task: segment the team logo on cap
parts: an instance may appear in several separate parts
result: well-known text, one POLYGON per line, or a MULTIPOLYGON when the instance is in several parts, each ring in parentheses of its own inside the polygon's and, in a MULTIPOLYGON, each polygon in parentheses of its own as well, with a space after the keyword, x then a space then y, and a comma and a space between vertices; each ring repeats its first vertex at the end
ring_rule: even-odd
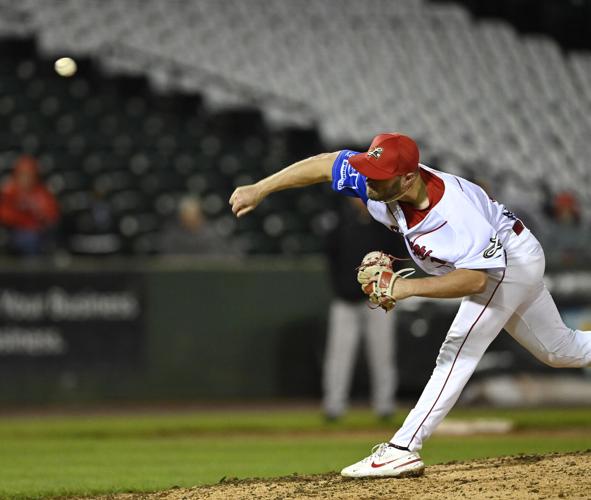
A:
POLYGON ((377 147, 373 149, 368 151, 367 156, 375 158, 376 160, 379 159, 383 152, 383 148, 381 147, 377 147))

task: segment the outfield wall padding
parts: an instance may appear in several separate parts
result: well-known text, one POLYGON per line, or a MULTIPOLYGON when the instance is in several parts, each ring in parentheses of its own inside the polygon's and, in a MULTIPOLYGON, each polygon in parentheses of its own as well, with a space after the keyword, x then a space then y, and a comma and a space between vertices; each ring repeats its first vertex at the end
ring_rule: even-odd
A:
MULTIPOLYGON (((50 262, 0 262, 0 403, 51 403, 119 401, 318 398, 320 393, 322 363, 328 307, 331 297, 324 259, 317 257, 297 260, 258 258, 231 261, 210 259, 141 259, 98 261, 50 262)), ((457 301, 441 301, 403 302, 394 313, 398 318, 398 362, 400 377, 399 396, 416 398, 431 374, 440 345, 457 307, 457 301)), ((591 296, 589 271, 555 273, 548 281, 565 317, 583 325, 591 321, 591 296)), ((493 370, 548 371, 504 332, 488 349, 506 364, 493 370)), ((352 394, 367 394, 369 382, 364 356, 360 356, 352 394)))
POLYGON ((0 276, 0 400, 30 402, 42 401, 141 400, 162 399, 271 398, 287 394, 295 397, 306 396, 317 389, 329 291, 322 259, 307 259, 299 261, 269 259, 227 262, 187 259, 158 259, 149 261, 109 263, 81 262, 59 271, 53 267, 4 268, 0 276), (138 314, 124 317, 122 312, 115 320, 104 312, 77 310, 69 315, 61 313, 68 306, 54 306, 56 296, 75 302, 94 297, 103 302, 116 298, 129 303, 137 302, 138 314), (36 317, 26 319, 27 310, 36 317))

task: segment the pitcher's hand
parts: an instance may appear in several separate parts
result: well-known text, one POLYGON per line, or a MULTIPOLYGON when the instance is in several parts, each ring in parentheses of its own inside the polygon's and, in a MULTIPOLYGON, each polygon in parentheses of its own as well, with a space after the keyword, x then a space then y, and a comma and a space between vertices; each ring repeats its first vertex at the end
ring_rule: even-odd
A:
POLYGON ((229 200, 229 203, 232 207, 233 212, 238 218, 252 211, 261 202, 264 197, 259 186, 255 184, 247 185, 236 188, 229 200))

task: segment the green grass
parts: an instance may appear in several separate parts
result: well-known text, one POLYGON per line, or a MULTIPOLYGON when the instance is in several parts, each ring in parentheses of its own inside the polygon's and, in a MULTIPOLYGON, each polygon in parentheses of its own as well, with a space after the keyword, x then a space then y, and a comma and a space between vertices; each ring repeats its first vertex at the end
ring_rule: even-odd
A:
MULTIPOLYGON (((402 410, 392 422, 376 421, 371 412, 364 410, 353 410, 338 424, 325 425, 319 412, 314 410, 271 410, 247 411, 208 411, 173 414, 136 414, 100 416, 55 416, 0 418, 0 438, 7 436, 19 436, 26 437, 45 436, 58 437, 62 436, 97 437, 196 434, 209 434, 235 432, 277 433, 318 431, 327 432, 341 432, 345 430, 390 429, 402 423, 408 410, 402 410)), ((578 427, 591 427, 591 408, 514 409, 460 408, 452 411, 447 418, 464 419, 484 418, 489 419, 510 419, 517 429, 554 429, 578 427)))
MULTIPOLYGON (((145 491, 218 482, 223 477, 266 477, 300 473, 318 473, 337 470, 367 454, 374 443, 389 439, 400 418, 392 424, 377 423, 368 411, 355 411, 341 423, 328 425, 323 423, 316 411, 205 412, 177 415, 82 417, 0 418, 0 495, 7 498, 20 498, 129 491, 145 491)), ((519 429, 528 429, 527 433, 503 436, 434 437, 428 441, 423 452, 424 459, 430 464, 448 461, 509 454, 583 450, 591 448, 591 409, 537 410, 514 411, 456 410, 452 418, 511 418, 519 429), (577 427, 579 431, 564 433, 552 433, 566 427, 577 427)))

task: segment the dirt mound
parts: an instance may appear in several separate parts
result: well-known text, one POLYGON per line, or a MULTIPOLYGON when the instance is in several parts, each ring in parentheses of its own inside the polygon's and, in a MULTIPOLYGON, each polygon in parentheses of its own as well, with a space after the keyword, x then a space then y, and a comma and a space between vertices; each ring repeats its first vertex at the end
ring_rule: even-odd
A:
POLYGON ((313 498, 336 499, 456 499, 460 498, 481 499, 541 499, 546 498, 591 499, 591 449, 584 452, 567 454, 527 455, 442 464, 428 467, 424 476, 418 478, 355 480, 341 478, 338 474, 304 476, 296 475, 273 479, 227 480, 219 484, 188 489, 178 489, 151 494, 119 495, 107 498, 122 500, 157 499, 175 500, 204 499, 214 500, 241 499, 302 499, 313 498))

